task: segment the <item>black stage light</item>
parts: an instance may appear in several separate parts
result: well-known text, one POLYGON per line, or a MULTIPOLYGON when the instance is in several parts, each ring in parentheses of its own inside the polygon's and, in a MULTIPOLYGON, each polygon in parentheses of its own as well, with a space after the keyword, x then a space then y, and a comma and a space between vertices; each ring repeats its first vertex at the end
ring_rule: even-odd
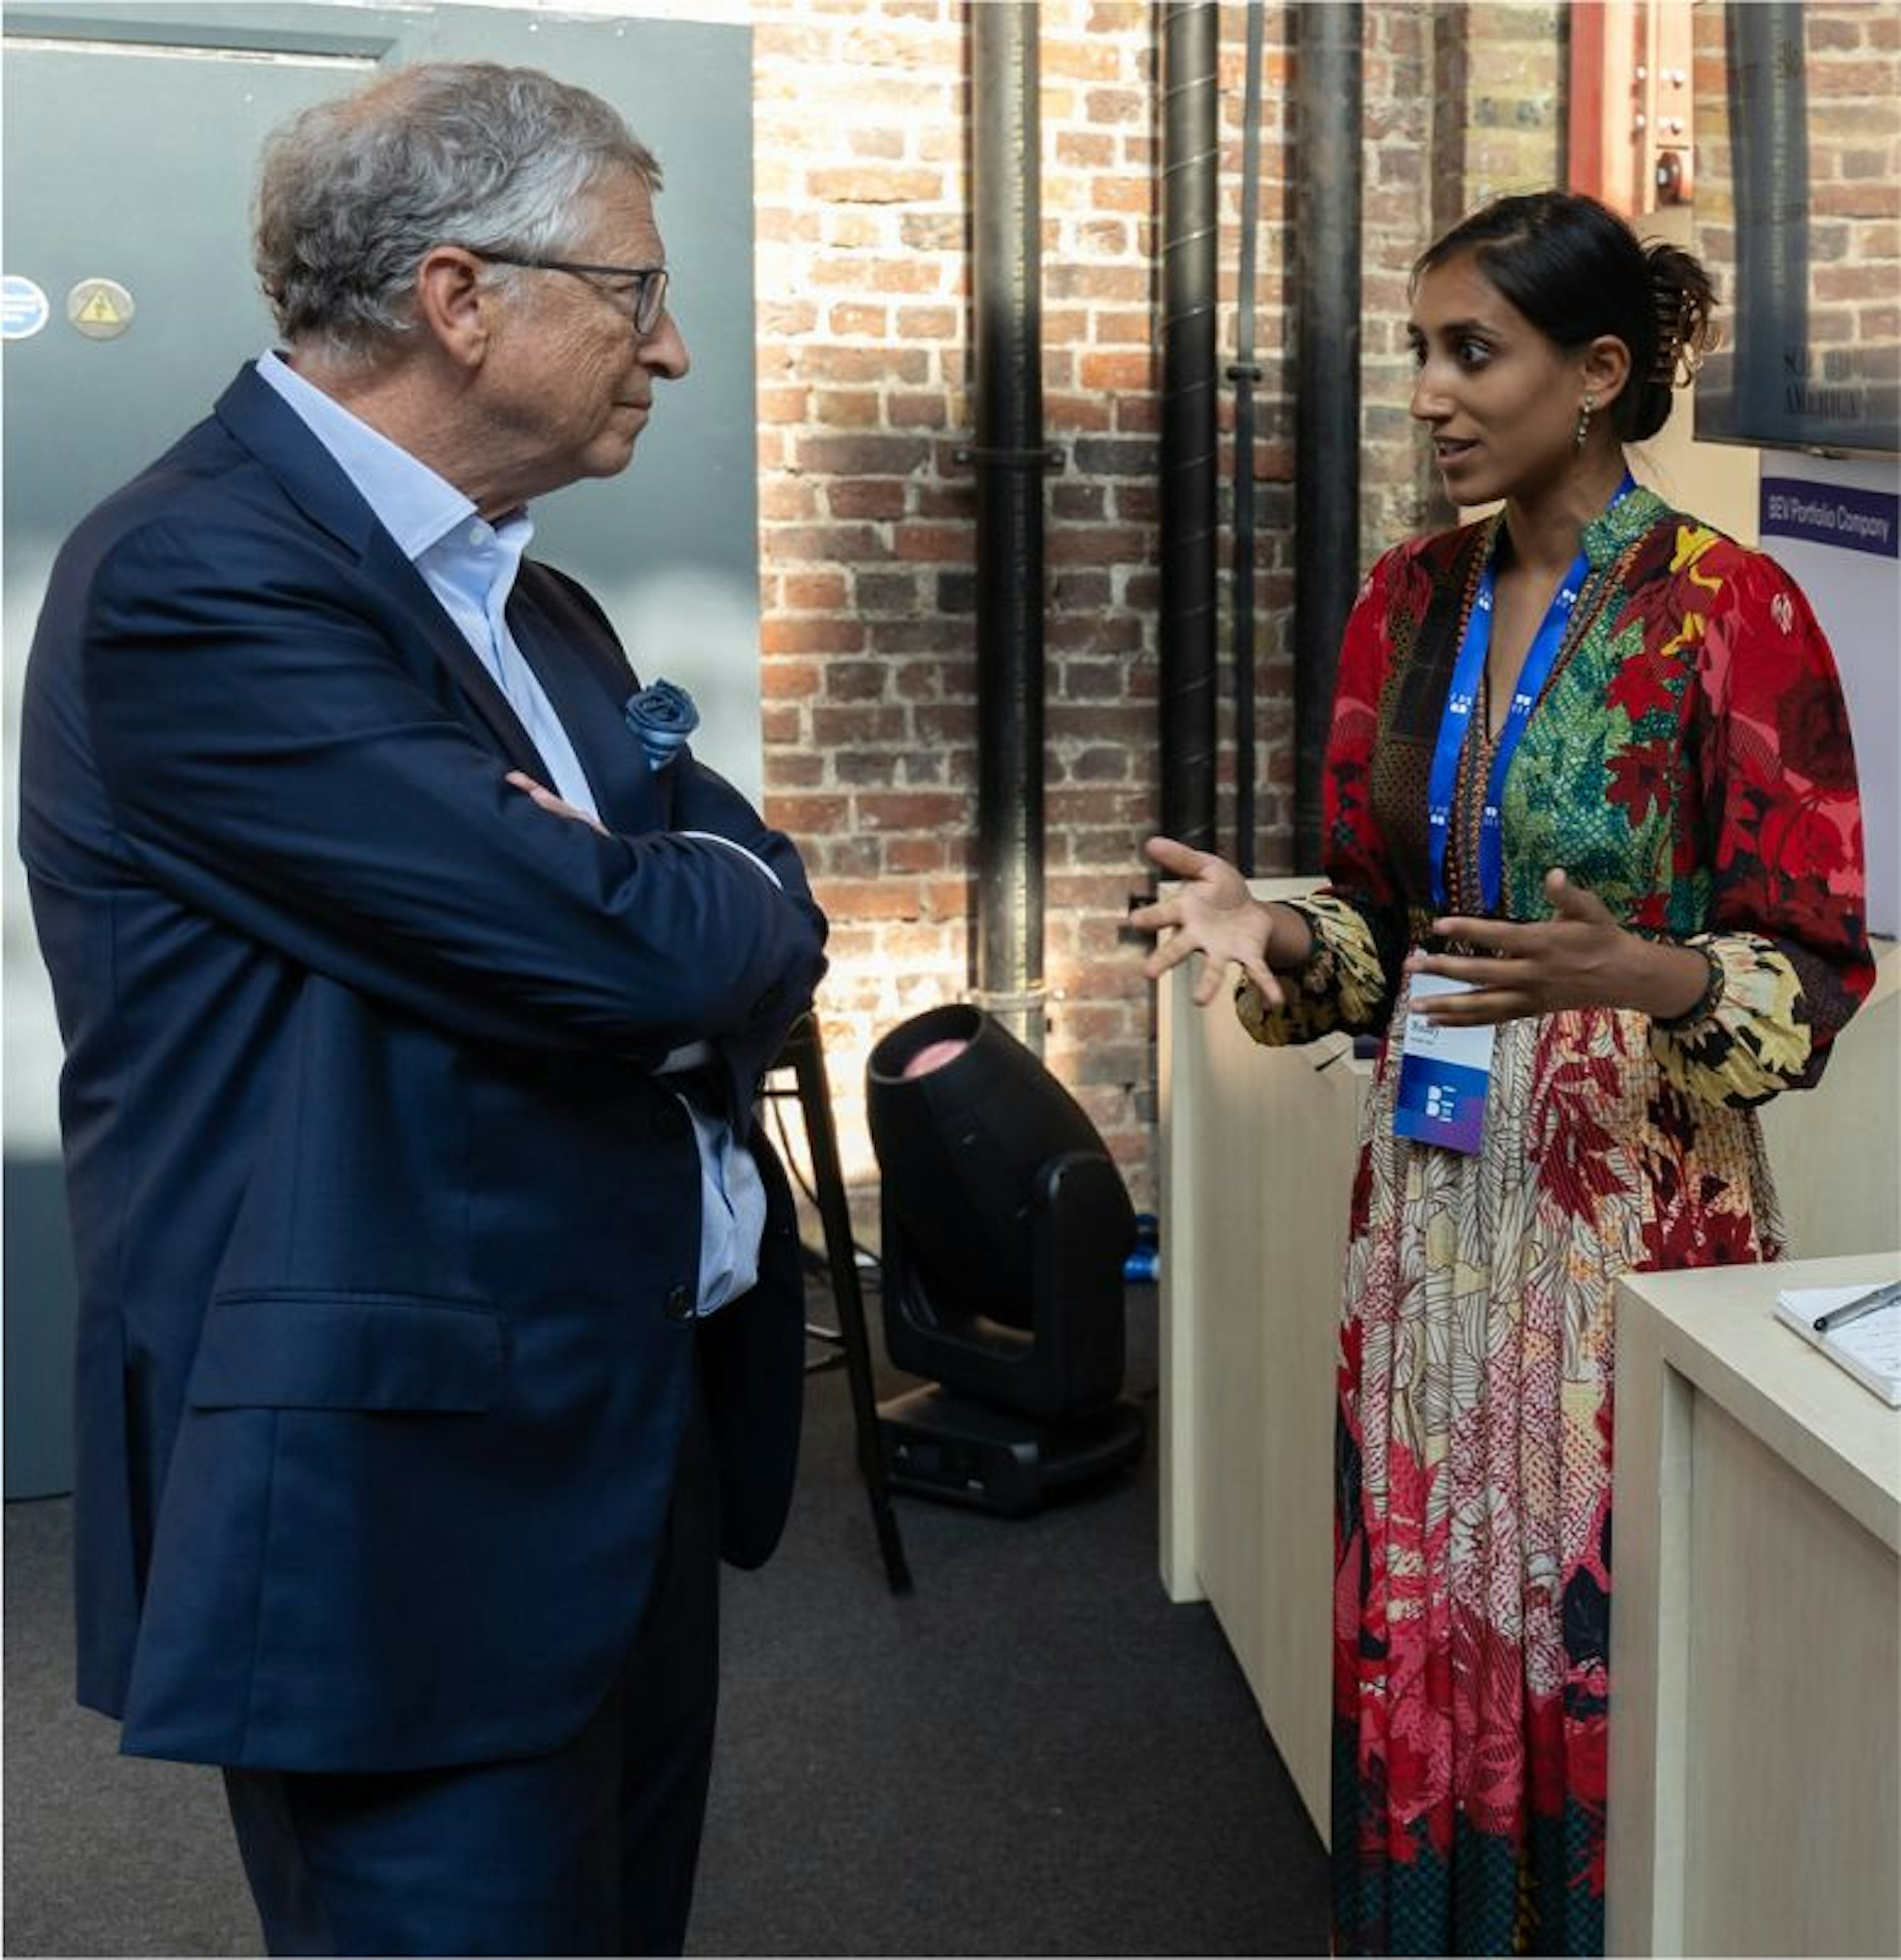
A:
POLYGON ((1038 1058, 976 1007, 955 1004, 905 1021, 879 1041, 867 1061, 868 1125, 880 1171, 883 1315, 889 1360, 930 1384, 879 1405, 881 1443, 893 1486, 1015 1516, 1137 1459, 1144 1441, 1141 1411, 1121 1397, 1124 1356, 1124 1261, 1135 1238, 1136 1218, 1120 1172, 1091 1120, 1038 1058))

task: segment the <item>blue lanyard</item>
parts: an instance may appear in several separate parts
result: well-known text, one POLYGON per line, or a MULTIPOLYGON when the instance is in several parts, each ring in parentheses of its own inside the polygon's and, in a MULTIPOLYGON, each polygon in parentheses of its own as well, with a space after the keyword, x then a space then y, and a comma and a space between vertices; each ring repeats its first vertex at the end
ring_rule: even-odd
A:
MULTIPOLYGON (((1532 709, 1555 665, 1575 606, 1590 572, 1588 558, 1582 549, 1566 575, 1527 652, 1493 756, 1482 808, 1480 833, 1480 886, 1483 909, 1487 915, 1496 913, 1502 888, 1502 844, 1499 810, 1503 784, 1532 709)), ((1444 873, 1460 760, 1489 649, 1496 580, 1496 552, 1487 558, 1463 636, 1437 738, 1429 785, 1429 843, 1434 908, 1442 914, 1449 903, 1444 873)), ((1612 508, 1636 486, 1627 473, 1611 501, 1612 508)))

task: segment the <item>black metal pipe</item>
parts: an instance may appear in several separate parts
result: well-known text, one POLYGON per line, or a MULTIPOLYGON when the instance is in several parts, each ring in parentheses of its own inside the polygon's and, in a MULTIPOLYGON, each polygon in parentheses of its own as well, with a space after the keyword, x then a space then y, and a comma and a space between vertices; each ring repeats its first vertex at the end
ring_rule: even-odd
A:
POLYGON ((1203 849, 1216 845, 1216 355, 1218 6, 1198 0, 1172 0, 1164 9, 1162 261, 1163 378, 1162 405, 1160 689, 1162 829, 1203 849))
POLYGON ((1244 94, 1241 244, 1236 298, 1236 358, 1226 371, 1234 389, 1234 452, 1232 529, 1234 748, 1235 756, 1235 864, 1245 876, 1252 877, 1256 869, 1255 608, 1254 390, 1264 375, 1254 358, 1254 282, 1259 198, 1259 143, 1264 25, 1261 0, 1248 0, 1244 94))
POLYGON ((1038 8, 1028 0, 996 0, 971 8, 975 447, 978 737, 978 904, 975 1000, 1035 1053, 1044 1048, 1044 467, 1041 348, 1038 8))
POLYGON ((1730 0, 1724 14, 1737 258, 1734 386, 1735 433, 1758 441, 1785 442, 1797 438, 1804 418, 1790 412, 1791 383, 1798 402, 1808 380, 1809 186, 1803 7, 1785 0, 1740 5, 1730 0))
POLYGON ((1294 271, 1295 324, 1295 590, 1294 632, 1295 869, 1305 873, 1321 869, 1324 767, 1340 638, 1359 582, 1361 128, 1362 113, 1361 5, 1302 5, 1290 11, 1296 24, 1294 271))

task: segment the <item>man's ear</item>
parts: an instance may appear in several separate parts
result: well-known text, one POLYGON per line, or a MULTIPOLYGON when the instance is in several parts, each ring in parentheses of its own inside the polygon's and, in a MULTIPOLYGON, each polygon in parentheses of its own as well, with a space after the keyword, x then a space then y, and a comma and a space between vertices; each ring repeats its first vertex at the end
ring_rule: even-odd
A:
POLYGON ((460 247, 444 245, 432 247, 418 266, 415 282, 415 313, 418 326, 457 366, 479 366, 492 334, 496 294, 482 278, 482 260, 460 247))
POLYGON ((1631 360, 1629 348, 1620 337, 1608 334, 1597 336, 1583 349, 1580 375, 1585 389, 1594 396, 1600 409, 1607 409, 1623 391, 1630 380, 1631 360))

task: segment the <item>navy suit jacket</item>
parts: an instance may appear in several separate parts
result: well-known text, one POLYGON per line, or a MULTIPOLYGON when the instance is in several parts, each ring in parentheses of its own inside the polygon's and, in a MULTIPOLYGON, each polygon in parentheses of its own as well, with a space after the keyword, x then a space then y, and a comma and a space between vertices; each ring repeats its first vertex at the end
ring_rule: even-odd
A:
POLYGON ((539 810, 504 775, 548 772, 481 663, 329 456, 269 387, 246 370, 204 423, 84 522, 59 557, 30 657, 23 719, 21 847, 67 1050, 61 1110, 81 1288, 75 1529, 81 1700, 122 1719, 129 1752, 278 1769, 385 1770, 536 1754, 574 1733, 608 1691, 650 1591, 698 1359, 719 1445, 723 1552, 742 1564, 768 1555, 790 1503, 801 1395, 803 1309, 790 1193, 758 1133, 771 1204, 758 1287, 696 1324, 700 1170, 688 1121, 650 1065, 682 1042, 715 1037, 737 1120, 822 972, 824 926, 793 848, 688 752, 656 778, 620 718, 634 678, 599 609, 560 574, 525 564, 510 616, 595 785, 608 835, 539 810), (682 830, 729 836, 774 867, 783 894, 739 854, 682 830))

